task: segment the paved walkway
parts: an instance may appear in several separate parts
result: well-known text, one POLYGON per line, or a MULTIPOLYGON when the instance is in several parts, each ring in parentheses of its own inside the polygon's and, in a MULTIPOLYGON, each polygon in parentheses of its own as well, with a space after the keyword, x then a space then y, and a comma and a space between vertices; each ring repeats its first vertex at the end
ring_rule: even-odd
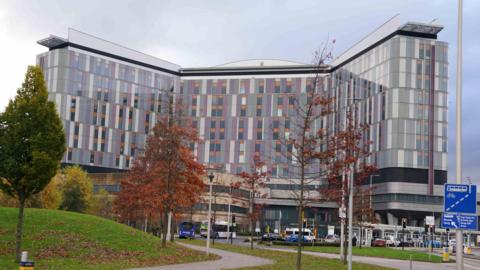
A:
MULTIPOLYGON (((245 255, 237 253, 221 250, 213 248, 210 248, 210 253, 218 255, 222 258, 218 260, 200 262, 180 264, 160 266, 156 267, 152 267, 131 269, 132 270, 214 270, 229 269, 245 267, 250 267, 275 263, 271 260, 265 259, 253 256, 245 255)), ((188 248, 201 251, 205 251, 205 247, 176 242, 176 243, 184 246, 188 248)))

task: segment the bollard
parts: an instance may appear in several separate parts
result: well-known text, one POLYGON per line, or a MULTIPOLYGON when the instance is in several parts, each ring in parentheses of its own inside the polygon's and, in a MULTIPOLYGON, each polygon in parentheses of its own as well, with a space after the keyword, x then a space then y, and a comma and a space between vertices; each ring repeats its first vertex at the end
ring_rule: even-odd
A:
POLYGON ((409 261, 409 269, 412 270, 413 269, 412 266, 413 266, 412 263, 412 256, 410 253, 409 258, 410 256, 409 261))
POLYGON ((19 264, 19 270, 34 270, 34 262, 30 261, 28 261, 28 253, 27 251, 23 251, 21 255, 21 260, 19 264))
POLYGON ((448 262, 449 260, 449 249, 448 247, 444 247, 442 257, 443 262, 448 262))

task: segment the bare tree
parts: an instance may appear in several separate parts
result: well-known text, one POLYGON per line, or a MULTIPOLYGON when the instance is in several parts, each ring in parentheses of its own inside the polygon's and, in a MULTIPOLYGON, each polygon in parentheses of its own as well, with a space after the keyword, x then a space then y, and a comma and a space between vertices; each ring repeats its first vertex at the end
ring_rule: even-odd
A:
MULTIPOLYGON (((353 209, 354 216, 352 222, 356 222, 358 226, 363 219, 370 221, 374 220, 374 214, 369 202, 364 198, 365 194, 369 194, 370 189, 362 186, 369 175, 376 171, 375 166, 371 165, 368 158, 371 154, 369 147, 372 142, 364 135, 368 130, 368 125, 356 123, 355 118, 357 107, 353 104, 352 109, 347 111, 345 115, 346 125, 343 130, 336 132, 335 136, 332 136, 332 142, 335 146, 335 156, 329 164, 328 188, 324 190, 327 195, 328 200, 336 201, 340 206, 343 202, 348 206, 348 199, 349 189, 353 187, 355 195, 353 199, 355 205, 353 209), (349 188, 348 182, 348 178, 353 176, 353 186, 349 188)), ((343 244, 345 255, 347 245, 343 244)), ((343 256, 344 263, 346 263, 346 256, 343 256)))
POLYGON ((251 249, 253 249, 253 225, 258 219, 261 212, 261 205, 255 203, 255 198, 264 196, 260 191, 266 186, 267 178, 268 173, 264 170, 265 164, 258 155, 255 155, 254 159, 250 167, 250 172, 243 172, 238 175, 243 179, 235 186, 239 188, 244 188, 250 192, 249 207, 249 212, 248 216, 249 220, 250 237, 251 249))
POLYGON ((296 269, 301 269, 301 262, 303 235, 304 233, 303 228, 304 210, 312 201, 319 201, 321 197, 318 190, 307 189, 308 186, 314 183, 319 183, 327 174, 322 168, 326 167, 325 163, 331 159, 335 152, 331 150, 330 141, 330 133, 323 118, 330 114, 333 100, 330 96, 328 89, 327 80, 323 73, 328 68, 327 63, 332 60, 332 56, 331 51, 335 42, 335 40, 329 41, 322 43, 320 49, 314 53, 313 70, 313 76, 307 79, 307 87, 305 95, 301 95, 293 101, 293 114, 284 117, 289 124, 283 127, 285 131, 279 137, 279 144, 276 146, 284 149, 276 149, 277 154, 273 158, 276 163, 278 158, 283 157, 287 164, 288 175, 295 189, 291 190, 291 194, 295 201, 298 212, 298 224, 299 230, 297 252, 296 269))

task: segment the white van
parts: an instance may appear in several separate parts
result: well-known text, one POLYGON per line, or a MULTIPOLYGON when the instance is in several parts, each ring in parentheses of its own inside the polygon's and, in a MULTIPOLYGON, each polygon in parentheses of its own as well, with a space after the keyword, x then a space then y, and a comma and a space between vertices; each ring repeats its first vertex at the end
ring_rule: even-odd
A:
MULTIPOLYGON (((304 240, 307 242, 311 242, 315 240, 315 236, 314 235, 310 229, 305 228, 303 231, 304 240)), ((286 228, 285 231, 285 240, 289 241, 287 239, 293 235, 296 235, 298 238, 299 230, 298 228, 286 228)))

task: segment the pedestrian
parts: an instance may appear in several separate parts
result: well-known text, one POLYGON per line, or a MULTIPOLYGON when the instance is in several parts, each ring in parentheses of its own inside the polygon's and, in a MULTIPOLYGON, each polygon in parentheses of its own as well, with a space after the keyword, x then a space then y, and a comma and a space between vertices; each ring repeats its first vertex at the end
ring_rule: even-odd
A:
POLYGON ((357 241, 356 234, 355 234, 352 239, 352 246, 356 246, 357 245, 357 241))

